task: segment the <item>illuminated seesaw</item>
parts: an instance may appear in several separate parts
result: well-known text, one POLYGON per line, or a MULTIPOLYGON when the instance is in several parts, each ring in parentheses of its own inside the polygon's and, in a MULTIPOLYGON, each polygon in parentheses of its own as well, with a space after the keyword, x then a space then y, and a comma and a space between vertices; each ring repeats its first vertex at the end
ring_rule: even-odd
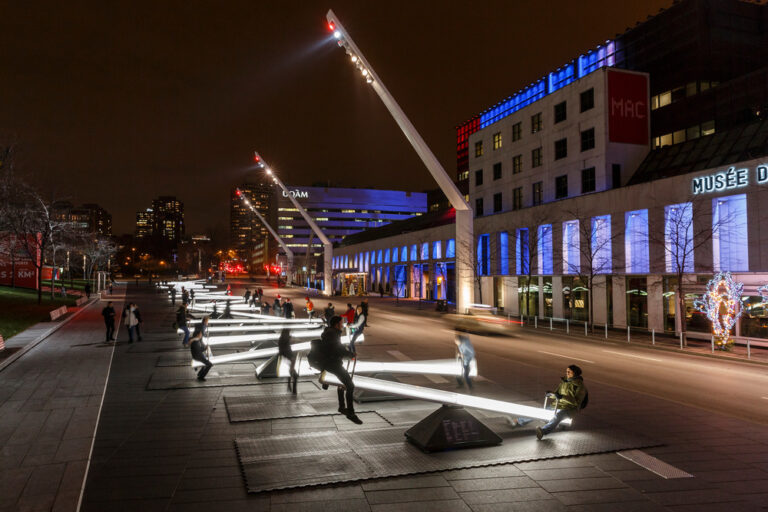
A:
MULTIPOLYGON (((357 360, 354 366, 354 374, 405 374, 434 375, 463 377, 463 367, 459 359, 444 359, 442 360, 410 361, 384 362, 357 360)), ((320 371, 311 367, 306 358, 300 357, 297 361, 295 369, 299 376, 305 376, 318 375, 320 371)), ((290 377, 290 361, 276 354, 278 359, 275 369, 275 377, 290 377)), ((478 376, 476 360, 470 363, 470 377, 478 376)), ((272 362, 272 358, 258 367, 256 372, 259 376, 272 362)))
MULTIPOLYGON (((217 319, 209 319, 209 325, 229 324, 236 325, 252 325, 250 324, 261 325, 278 324, 288 326, 292 326, 298 324, 321 324, 322 320, 316 317, 312 319, 305 318, 287 319, 266 315, 254 315, 254 318, 249 317, 225 319, 221 318, 217 319)), ((203 319, 191 319, 188 323, 193 324, 200 323, 203 319)))
MULTIPOLYGON (((277 347, 269 347, 271 348, 253 349, 248 351, 222 355, 218 356, 214 355, 209 351, 209 360, 214 364, 221 364, 237 362, 251 361, 261 359, 266 359, 278 355, 279 351, 277 347)), ((297 353, 299 352, 311 350, 311 341, 306 341, 297 343, 291 344, 292 351, 297 353)), ((365 338, 365 334, 361 334, 356 341, 356 345, 362 344, 365 338)), ((342 335, 341 340, 342 344, 349 344, 349 336, 342 335)), ((198 367, 203 365, 200 362, 193 360, 192 367, 198 367)), ((294 332, 291 337, 295 337, 294 332)))
MULTIPOLYGON (((209 336, 206 341, 207 345, 212 346, 218 346, 245 343, 255 344, 256 343, 262 343, 268 341, 277 341, 281 333, 275 332, 270 333, 246 334, 223 335, 209 336)), ((320 338, 323 328, 319 327, 310 329, 299 329, 291 331, 291 337, 299 339, 313 339, 320 338)))
MULTIPOLYGON (((208 332, 212 334, 216 333, 225 332, 270 332, 279 331, 284 328, 288 328, 292 330, 309 329, 317 329, 320 324, 316 323, 311 323, 303 322, 305 323, 283 324, 265 324, 235 325, 209 325, 208 332)), ((177 329, 177 333, 182 334, 185 332, 181 329, 177 329)))

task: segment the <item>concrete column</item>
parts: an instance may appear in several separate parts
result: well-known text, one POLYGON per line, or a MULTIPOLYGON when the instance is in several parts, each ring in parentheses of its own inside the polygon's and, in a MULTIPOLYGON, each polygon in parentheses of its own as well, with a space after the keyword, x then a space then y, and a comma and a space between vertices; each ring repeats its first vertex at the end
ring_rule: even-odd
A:
POLYGON ((537 316, 542 319, 544 312, 544 305, 543 282, 543 276, 534 276, 533 278, 538 285, 538 307, 537 316))
POLYGON ((664 273, 666 270, 666 263, 667 253, 664 246, 664 206, 659 207, 652 207, 648 209, 649 256, 649 271, 652 273, 664 273))
POLYGON ((613 326, 619 328, 627 327, 626 296, 626 279, 624 275, 609 277, 613 279, 613 326))
POLYGON ((558 275, 552 277, 552 288, 553 310, 553 318, 563 318, 563 295, 562 291, 563 287, 563 283, 562 276, 558 275))
POLYGON ((504 296, 505 304, 504 302, 505 311, 513 316, 519 316, 518 280, 516 276, 504 278, 504 296))
POLYGON ((697 245, 700 241, 694 240, 695 249, 694 252, 694 270, 697 272, 711 272, 713 268, 713 252, 712 229, 712 197, 705 197, 693 202, 693 233, 706 233, 706 239, 701 245, 697 245))
POLYGON ((664 328, 663 303, 663 281, 661 275, 653 274, 647 277, 647 297, 648 319, 648 329, 654 329, 658 332, 663 332, 664 328))
POLYGON ((593 318, 593 322, 597 325, 602 325, 606 323, 607 319, 607 296, 606 283, 609 276, 600 275, 595 277, 593 281, 593 298, 592 305, 594 309, 593 318))

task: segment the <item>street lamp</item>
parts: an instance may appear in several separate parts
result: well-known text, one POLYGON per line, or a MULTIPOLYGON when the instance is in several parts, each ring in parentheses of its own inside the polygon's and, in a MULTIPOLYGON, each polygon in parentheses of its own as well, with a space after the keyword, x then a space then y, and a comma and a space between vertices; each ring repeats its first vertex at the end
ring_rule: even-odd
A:
POLYGON ((456 229, 456 308, 458 313, 464 313, 471 302, 472 291, 473 239, 473 210, 467 203, 455 184, 385 86, 331 9, 326 16, 329 28, 340 47, 344 48, 352 63, 360 72, 363 77, 379 96, 457 213, 455 223, 456 229))
MULTIPOLYGON (((266 220, 260 213, 242 193, 239 187, 236 191, 236 195, 242 199, 244 203, 257 217, 275 239, 285 252, 287 257, 288 264, 286 281, 286 285, 290 286, 292 282, 292 277, 294 257, 293 251, 289 248, 266 220)), ((269 275, 268 271, 267 269, 267 275, 269 275)))
MULTIPOLYGON (((315 222, 306 211, 290 193, 283 183, 276 175, 261 157, 258 152, 254 152, 254 160, 259 168, 263 168, 268 176, 272 178, 273 182, 277 184, 285 196, 290 200, 294 207, 298 210, 315 234, 322 242, 324 250, 324 264, 323 275, 324 281, 323 294, 329 296, 333 294, 332 279, 332 260, 333 254, 332 243, 320 229, 315 222)), ((311 243, 307 250, 311 252, 311 243)))

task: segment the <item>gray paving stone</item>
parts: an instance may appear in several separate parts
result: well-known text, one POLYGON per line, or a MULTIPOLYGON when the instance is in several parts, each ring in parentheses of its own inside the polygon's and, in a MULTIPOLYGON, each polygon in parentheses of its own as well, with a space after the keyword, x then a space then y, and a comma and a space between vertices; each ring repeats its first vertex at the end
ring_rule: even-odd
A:
POLYGON ((497 503, 518 502, 534 500, 552 500, 552 495, 539 487, 532 487, 530 488, 512 489, 481 491, 476 491, 464 492, 459 495, 465 502, 473 507, 477 504, 488 503, 497 503))
POLYGON ((370 509, 373 512, 471 512, 470 507, 458 498, 454 500, 441 500, 426 502, 393 503, 381 504, 372 505, 370 509))
POLYGON ((601 490, 606 489, 627 488, 625 484, 611 477, 599 477, 597 478, 574 478, 559 480, 550 480, 538 481, 539 485, 549 492, 554 493, 566 491, 572 491, 601 490))
POLYGON ((670 510, 654 502, 644 501, 639 501, 635 502, 607 503, 600 504, 596 503, 585 505, 581 505, 571 506, 567 508, 567 512, 614 512, 618 510, 622 512, 660 512, 670 510))
POLYGON ((498 503, 477 504, 472 506, 472 512, 562 512, 569 510, 559 501, 552 499, 540 500, 524 502, 498 503))
POLYGON ((408 489, 428 487, 442 487, 450 485, 446 479, 441 475, 415 475, 413 476, 399 477, 361 482, 362 491, 373 491, 399 489, 408 489))
MULTIPOLYGON (((606 489, 604 490, 586 490, 554 493, 553 496, 566 505, 578 505, 608 503, 619 503, 637 501, 641 501, 645 499, 643 495, 632 489, 606 489)), ((615 507, 620 508, 619 504, 615 507)))
POLYGON ((538 469, 523 469, 524 473, 536 481, 569 479, 576 478, 604 477, 607 475, 604 472, 594 467, 568 467, 566 468, 538 469))
POLYGON ((459 495, 450 487, 438 487, 434 488, 408 489, 393 490, 375 491, 364 492, 369 504, 373 505, 387 503, 420 502, 426 502, 438 500, 449 500, 458 499, 459 495))
POLYGON ((528 487, 538 487, 538 484, 530 478, 525 476, 518 476, 514 477, 491 477, 474 479, 454 480, 450 483, 456 491, 460 493, 472 491, 508 489, 512 489, 528 487))
POLYGON ((507 464, 480 468, 471 468, 447 471, 440 474, 447 480, 474 479, 488 477, 488 478, 503 477, 525 476, 525 474, 513 464, 507 464))

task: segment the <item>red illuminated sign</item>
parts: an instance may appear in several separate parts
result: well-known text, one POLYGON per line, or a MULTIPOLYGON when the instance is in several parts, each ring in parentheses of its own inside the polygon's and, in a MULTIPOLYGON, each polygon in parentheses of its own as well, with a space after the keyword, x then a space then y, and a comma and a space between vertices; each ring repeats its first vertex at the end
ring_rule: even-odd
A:
MULTIPOLYGON (((37 289, 37 269, 33 261, 23 246, 23 240, 19 240, 13 235, 6 233, 0 233, 0 285, 13 285, 19 287, 37 289)), ((36 248, 34 241, 33 235, 29 235, 29 248, 36 248)), ((39 252, 35 255, 39 263, 39 252)))
POLYGON ((645 145, 649 144, 649 108, 648 75, 613 70, 608 70, 608 104, 609 142, 645 145))

